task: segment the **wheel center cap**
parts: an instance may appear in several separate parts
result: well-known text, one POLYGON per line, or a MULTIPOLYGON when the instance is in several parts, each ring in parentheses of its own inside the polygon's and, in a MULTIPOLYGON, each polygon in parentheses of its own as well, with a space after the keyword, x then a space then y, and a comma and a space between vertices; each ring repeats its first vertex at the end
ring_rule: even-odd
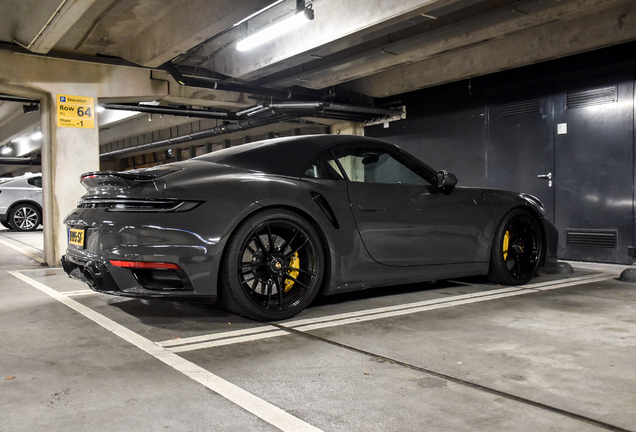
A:
POLYGON ((269 264, 269 267, 271 271, 277 274, 281 273, 282 270, 284 266, 283 260, 279 257, 273 257, 269 264))

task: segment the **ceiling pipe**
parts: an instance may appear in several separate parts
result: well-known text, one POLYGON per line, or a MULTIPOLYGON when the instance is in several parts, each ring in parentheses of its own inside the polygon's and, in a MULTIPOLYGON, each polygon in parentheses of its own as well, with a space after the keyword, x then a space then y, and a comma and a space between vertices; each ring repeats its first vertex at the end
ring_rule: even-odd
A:
POLYGON ((217 81, 213 81, 206 79, 185 76, 179 72, 173 63, 169 61, 163 67, 167 73, 181 85, 202 88, 235 92, 250 93, 258 96, 262 96, 270 98, 283 99, 290 99, 293 97, 316 99, 320 97, 323 93, 309 90, 276 89, 270 88, 255 87, 239 84, 233 84, 221 83, 217 81))
POLYGON ((279 103, 271 103, 267 105, 273 109, 292 110, 300 110, 304 111, 309 110, 334 111, 364 115, 385 116, 395 115, 398 111, 392 109, 371 107, 325 102, 283 102, 279 103))
POLYGON ((272 116, 256 119, 242 120, 235 123, 226 124, 212 128, 173 138, 143 144, 135 146, 103 153, 100 154, 100 158, 116 156, 121 156, 129 153, 141 151, 146 151, 157 148, 182 144, 188 142, 211 137, 219 135, 228 134, 282 121, 289 120, 291 117, 284 115, 272 115, 272 116))
POLYGON ((41 165, 41 161, 39 158, 17 157, 0 157, 0 165, 41 165))
POLYGON ((40 101, 36 99, 33 99, 16 96, 5 94, 0 94, 0 101, 5 101, 23 103, 39 103, 40 101))
POLYGON ((216 111, 212 111, 197 109, 172 107, 168 107, 145 105, 132 105, 124 104, 106 103, 100 105, 106 109, 132 111, 154 114, 163 114, 177 116, 193 117, 226 120, 232 119, 236 118, 234 114, 230 112, 216 111))
MULTIPOLYGON (((336 119, 347 121, 360 121, 367 120, 370 116, 379 117, 395 115, 397 111, 391 109, 322 102, 285 102, 265 104, 260 104, 235 113, 220 113, 227 116, 225 120, 236 120, 236 118, 243 117, 243 119, 212 128, 181 136, 111 151, 100 154, 101 158, 126 155, 130 153, 183 144, 187 142, 208 138, 214 136, 242 131, 265 125, 306 116, 312 116, 336 119)), ((170 114, 184 116, 193 111, 204 113, 209 113, 204 110, 187 110, 176 108, 164 108, 152 106, 143 106, 119 104, 103 104, 105 108, 135 110, 143 112, 170 114)))
POLYGON ((236 112, 211 111, 198 109, 132 104, 123 104, 107 103, 100 105, 106 109, 133 111, 154 114, 163 114, 176 116, 208 118, 222 120, 237 120, 244 116, 253 117, 268 113, 274 114, 282 112, 297 116, 308 115, 340 119, 344 118, 355 120, 362 119, 366 120, 371 116, 379 117, 395 115, 397 111, 390 109, 316 101, 310 102, 294 101, 296 102, 276 102, 259 104, 236 112))

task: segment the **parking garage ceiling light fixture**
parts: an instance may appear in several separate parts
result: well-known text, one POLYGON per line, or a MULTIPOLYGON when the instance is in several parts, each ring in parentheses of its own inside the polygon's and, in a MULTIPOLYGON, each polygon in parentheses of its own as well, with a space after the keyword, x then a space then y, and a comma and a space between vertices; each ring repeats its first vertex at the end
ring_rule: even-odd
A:
POLYGON ((12 149, 10 145, 7 145, 2 148, 1 154, 5 155, 11 153, 12 151, 12 149))
POLYGON ((314 19, 314 12, 311 5, 305 6, 305 0, 297 0, 297 7, 294 15, 277 23, 263 29, 255 32, 249 36, 241 40, 237 44, 237 51, 246 51, 265 43, 310 21, 314 19))

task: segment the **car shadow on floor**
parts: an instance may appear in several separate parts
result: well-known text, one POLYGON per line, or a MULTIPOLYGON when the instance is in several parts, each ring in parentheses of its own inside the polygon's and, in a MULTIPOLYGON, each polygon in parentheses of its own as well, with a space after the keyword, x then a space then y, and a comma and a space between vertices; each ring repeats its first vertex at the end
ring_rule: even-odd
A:
MULTIPOLYGON (((318 296, 306 310, 311 314, 328 315, 341 312, 345 309, 349 311, 355 310, 404 304, 433 298, 440 298, 502 288, 489 282, 485 276, 475 276, 446 280, 379 287, 328 296, 318 296)), ((109 297, 107 301, 108 305, 116 308, 129 315, 133 316, 146 325, 159 328, 174 328, 185 324, 192 330, 209 331, 211 327, 229 324, 254 323, 255 321, 230 313, 217 304, 192 301, 180 301, 165 299, 141 299, 122 297, 109 297)), ((556 277, 539 275, 532 282, 540 282, 556 277)))

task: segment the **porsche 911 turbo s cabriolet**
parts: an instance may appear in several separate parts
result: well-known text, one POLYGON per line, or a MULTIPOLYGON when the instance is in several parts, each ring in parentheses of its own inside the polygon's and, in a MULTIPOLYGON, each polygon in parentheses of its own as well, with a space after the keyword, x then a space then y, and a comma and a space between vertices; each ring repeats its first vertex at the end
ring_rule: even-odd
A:
POLYGON ((120 172, 106 171, 82 174, 81 182, 88 191, 65 220, 68 230, 68 248, 62 264, 70 276, 83 281, 96 291, 130 297, 216 300, 231 312, 258 320, 280 320, 290 318, 306 308, 319 293, 326 295, 367 288, 484 274, 495 284, 522 284, 528 282, 542 265, 556 261, 557 230, 544 216, 544 208, 536 197, 517 192, 456 186, 457 178, 446 171, 435 171, 395 145, 365 137, 333 135, 316 135, 273 139, 243 145, 152 168, 120 172))

